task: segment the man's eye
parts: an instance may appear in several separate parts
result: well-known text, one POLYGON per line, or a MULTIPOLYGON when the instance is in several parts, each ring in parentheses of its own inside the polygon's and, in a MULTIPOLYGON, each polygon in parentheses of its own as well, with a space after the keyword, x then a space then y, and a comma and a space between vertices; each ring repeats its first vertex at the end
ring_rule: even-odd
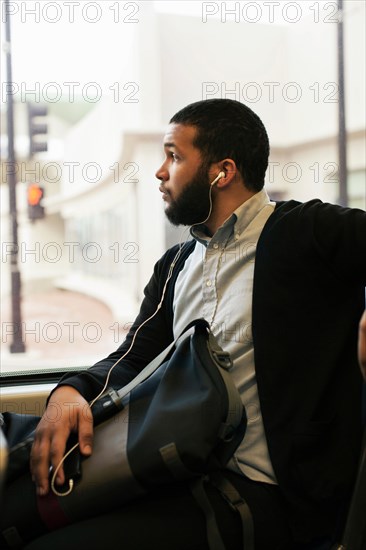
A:
POLYGON ((173 152, 172 151, 171 156, 175 162, 176 161, 179 160, 179 157, 173 152))

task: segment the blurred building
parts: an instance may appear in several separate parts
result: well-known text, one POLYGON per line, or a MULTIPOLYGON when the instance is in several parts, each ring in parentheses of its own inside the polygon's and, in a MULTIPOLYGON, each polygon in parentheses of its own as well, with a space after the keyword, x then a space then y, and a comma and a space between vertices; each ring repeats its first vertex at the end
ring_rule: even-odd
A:
MULTIPOLYGON (((226 97, 243 101, 259 114, 267 128, 271 144, 270 166, 267 175, 267 190, 272 198, 306 200, 317 197, 325 201, 338 202, 337 120, 337 58, 336 23, 323 17, 317 21, 309 15, 298 23, 282 25, 217 18, 207 18, 157 13, 150 2, 140 3, 139 24, 128 28, 129 43, 128 56, 118 41, 110 43, 111 88, 109 95, 87 106, 85 114, 74 104, 71 111, 53 108, 53 138, 64 136, 63 148, 32 161, 40 163, 40 179, 46 189, 46 218, 33 224, 27 220, 25 206, 25 185, 33 176, 23 177, 18 188, 20 215, 21 270, 26 287, 46 284, 88 293, 109 305, 116 319, 125 323, 132 322, 154 263, 167 247, 178 241, 181 231, 167 225, 155 173, 162 160, 162 140, 169 118, 184 105, 203 98, 226 97)), ((366 208, 365 170, 365 25, 365 3, 349 1, 345 21, 345 52, 349 206, 366 208)), ((7 201, 2 198, 3 236, 7 228, 7 201)), ((6 187, 1 185, 2 194, 6 196, 6 187)), ((7 268, 3 253, 2 269, 7 268)), ((2 291, 8 292, 6 281, 2 291)))

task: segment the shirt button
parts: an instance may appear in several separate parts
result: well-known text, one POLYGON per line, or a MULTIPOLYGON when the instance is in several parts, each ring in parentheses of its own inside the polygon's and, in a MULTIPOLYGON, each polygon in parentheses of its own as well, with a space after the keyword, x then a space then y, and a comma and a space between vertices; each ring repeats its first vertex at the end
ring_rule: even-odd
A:
POLYGON ((210 287, 212 284, 211 280, 207 280, 206 282, 206 286, 210 287))
POLYGON ((219 246, 216 242, 213 246, 214 249, 218 249, 219 247, 219 246))

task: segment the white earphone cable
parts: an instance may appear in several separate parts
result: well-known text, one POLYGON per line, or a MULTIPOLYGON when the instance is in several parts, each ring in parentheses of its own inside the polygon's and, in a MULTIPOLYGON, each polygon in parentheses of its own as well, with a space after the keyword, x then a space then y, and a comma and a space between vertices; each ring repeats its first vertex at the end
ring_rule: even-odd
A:
MULTIPOLYGON (((155 317, 155 316, 161 308, 165 295, 167 286, 172 276, 174 268, 181 254, 182 249, 188 240, 189 234, 182 243, 183 237, 185 232, 190 230, 194 226, 203 224, 210 218, 212 211, 212 190, 213 186, 219 179, 225 175, 223 172, 220 172, 210 185, 209 192, 209 211, 207 217, 202 221, 196 223, 189 227, 185 227, 181 234, 179 248, 175 256, 170 265, 167 277, 163 289, 160 301, 154 313, 141 323, 134 334, 130 345, 128 349, 110 368, 107 374, 103 388, 93 400, 89 402, 89 407, 92 408, 96 401, 102 396, 108 385, 112 371, 130 352, 135 342, 136 337, 142 327, 148 322, 155 317)), ((51 479, 51 488, 54 494, 58 496, 67 496, 72 492, 74 484, 73 479, 69 479, 69 488, 63 493, 58 491, 55 486, 55 482, 58 471, 66 459, 79 445, 79 443, 77 443, 67 451, 53 472, 51 479)))

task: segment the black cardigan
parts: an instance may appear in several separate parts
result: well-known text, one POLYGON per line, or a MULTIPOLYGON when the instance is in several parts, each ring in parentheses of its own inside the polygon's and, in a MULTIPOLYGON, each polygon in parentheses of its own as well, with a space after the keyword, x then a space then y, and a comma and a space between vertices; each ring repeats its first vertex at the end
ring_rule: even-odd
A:
MULTIPOLYGON (((361 377, 357 362, 357 345, 358 325, 365 303, 366 267, 366 213, 362 210, 342 208, 316 200, 306 203, 292 201, 279 203, 267 222, 258 241, 255 264, 252 315, 255 362, 258 390, 268 448, 276 476, 287 503, 290 523, 296 540, 302 541, 331 532, 336 520, 337 511, 348 497, 354 480, 361 435, 361 377)), ((162 309, 139 333, 132 351, 113 371, 110 385, 117 388, 126 384, 151 360, 172 341, 174 285, 178 274, 195 245, 195 240, 185 245, 176 266, 162 309)), ((159 301, 168 271, 178 247, 174 247, 165 253, 155 266, 153 275, 145 289, 145 296, 138 316, 124 342, 116 351, 87 371, 77 375, 67 375, 60 383, 74 386, 89 401, 102 389, 108 369, 128 348, 138 325, 154 312, 159 301)))

